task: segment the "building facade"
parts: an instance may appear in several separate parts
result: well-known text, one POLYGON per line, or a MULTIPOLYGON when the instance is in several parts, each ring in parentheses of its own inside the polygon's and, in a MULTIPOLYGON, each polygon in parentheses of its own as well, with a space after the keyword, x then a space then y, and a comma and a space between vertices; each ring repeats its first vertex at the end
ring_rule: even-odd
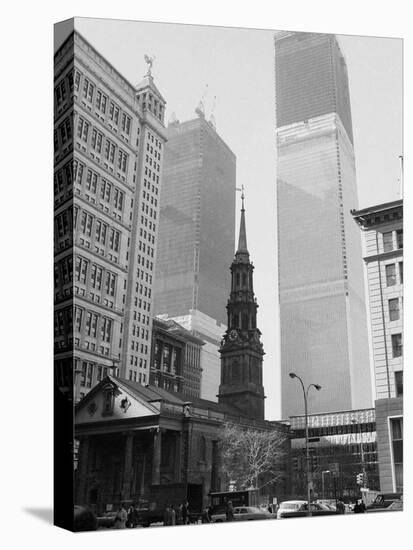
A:
POLYGON ((151 361, 149 383, 157 387, 191 396, 200 397, 201 379, 201 355, 204 342, 198 337, 173 320, 162 320, 154 317, 153 321, 151 361))
POLYGON ((149 365, 151 341, 152 296, 159 217, 161 173, 166 134, 163 122, 165 101, 155 85, 150 68, 140 84, 133 86, 75 30, 57 50, 55 56, 55 308, 55 355, 57 372, 75 372, 75 399, 79 399, 110 372, 145 383, 149 382, 149 365))
POLYGON ((403 200, 397 200, 352 212, 355 220, 362 230, 364 238, 364 258, 367 274, 375 381, 377 429, 381 490, 403 492, 403 200))
POLYGON ((310 410, 314 413, 371 407, 372 397, 360 235, 355 229, 350 210, 358 205, 347 68, 336 37, 332 35, 307 33, 280 32, 275 35, 275 78, 276 94, 278 259, 281 357, 281 396, 282 418, 302 413, 302 397, 299 386, 291 382, 288 373, 294 371, 309 382, 322 384, 323 390, 314 402, 310 399, 310 410))
MULTIPOLYGON (((197 310, 191 310, 185 315, 171 318, 205 342, 201 350, 201 372, 202 370, 201 382, 200 397, 212 401, 217 401, 221 376, 221 359, 219 351, 223 335, 227 331, 227 326, 218 322, 214 319, 203 313, 197 310)), ((160 316, 162 318, 168 318, 165 316, 160 316)))
MULTIPOLYGON (((340 497, 352 501, 360 496, 361 485, 356 482, 358 474, 364 474, 366 478, 365 485, 373 494, 380 489, 378 465, 378 456, 375 408, 369 409, 344 411, 322 414, 311 414, 308 418, 310 454, 310 485, 313 499, 335 499, 340 497)), ((295 416, 290 418, 291 438, 291 455, 290 468, 292 496, 306 498, 306 461, 305 416, 295 416)))
POLYGON ((225 306, 228 286, 227 263, 234 250, 235 226, 235 195, 236 161, 235 156, 216 131, 213 125, 204 118, 203 113, 199 111, 199 118, 182 123, 176 122, 169 124, 167 131, 168 142, 165 148, 162 195, 161 199, 159 244, 157 254, 155 290, 155 314, 165 314, 174 318, 188 314, 191 309, 197 310, 222 323, 226 321, 225 306))

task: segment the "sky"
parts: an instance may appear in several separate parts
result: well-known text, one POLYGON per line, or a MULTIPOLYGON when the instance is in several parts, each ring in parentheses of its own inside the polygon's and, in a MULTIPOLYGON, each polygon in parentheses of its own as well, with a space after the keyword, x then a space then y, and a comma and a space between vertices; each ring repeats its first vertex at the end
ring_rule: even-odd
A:
MULTIPOLYGON (((276 244, 276 168, 274 63, 273 30, 260 30, 97 19, 76 18, 76 29, 133 84, 137 84, 147 72, 143 54, 155 55, 152 72, 157 86, 167 102, 166 123, 174 112, 180 122, 194 118, 195 110, 208 84, 205 105, 208 120, 216 95, 215 118, 217 131, 237 157, 237 187, 245 186, 248 248, 254 265, 254 286, 259 305, 258 322, 266 354, 264 358, 264 384, 266 395, 266 418, 280 419, 278 321, 276 244)), ((399 156, 402 152, 402 41, 398 39, 340 35, 339 40, 348 66, 359 199, 359 208, 400 198, 400 169, 399 156)), ((238 195, 237 212, 237 233, 240 204, 238 195)))

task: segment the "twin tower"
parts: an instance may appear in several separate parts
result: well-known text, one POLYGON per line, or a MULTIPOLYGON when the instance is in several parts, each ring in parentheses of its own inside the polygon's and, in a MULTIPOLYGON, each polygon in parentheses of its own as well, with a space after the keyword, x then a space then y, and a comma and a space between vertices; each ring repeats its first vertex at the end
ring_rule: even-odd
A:
POLYGON ((247 246, 244 201, 244 194, 242 194, 242 204, 238 248, 231 266, 231 292, 227 307, 228 328, 223 338, 220 349, 221 359, 221 382, 219 389, 218 401, 238 410, 242 416, 258 420, 264 420, 264 392, 262 374, 262 365, 264 352, 260 337, 261 333, 257 326, 257 311, 258 307, 253 288, 253 266, 250 260, 247 246))

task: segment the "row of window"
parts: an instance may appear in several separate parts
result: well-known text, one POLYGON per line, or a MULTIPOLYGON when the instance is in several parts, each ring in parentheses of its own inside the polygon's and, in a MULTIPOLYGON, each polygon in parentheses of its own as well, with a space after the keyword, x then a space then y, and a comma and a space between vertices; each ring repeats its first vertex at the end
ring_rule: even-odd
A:
POLYGON ((98 155, 103 154, 103 158, 109 163, 114 165, 116 164, 117 169, 126 174, 129 155, 124 150, 119 147, 110 139, 105 137, 104 134, 95 128, 91 129, 91 125, 87 120, 80 116, 79 115, 77 125, 77 137, 82 141, 88 145, 90 140, 91 149, 95 151, 98 155))
POLYGON ((110 368, 87 361, 75 360, 76 364, 76 369, 80 374, 80 378, 79 383, 81 387, 91 388, 94 376, 96 376, 96 382, 99 382, 107 376, 110 372, 110 368))
POLYGON ((134 351, 139 352, 146 355, 148 352, 148 346, 145 344, 137 342, 139 341, 132 340, 131 343, 131 350, 134 351), (139 351, 139 347, 140 345, 140 349, 139 351))
MULTIPOLYGON (((149 284, 152 284, 152 275, 142 269, 137 268, 137 278, 143 280, 144 280, 145 277, 146 282, 149 282, 149 284)), ((149 296, 150 298, 150 293, 149 296)))
POLYGON ((73 71, 70 71, 67 75, 67 77, 63 78, 55 87, 55 104, 57 108, 58 108, 64 104, 69 95, 73 90, 74 86, 73 75, 73 71))
POLYGON ((137 382, 135 381, 137 381, 142 384, 145 384, 146 382, 146 374, 141 372, 137 373, 136 371, 130 370, 129 371, 129 380, 137 382))
MULTIPOLYGON (((129 135, 131 131, 131 117, 118 106, 113 100, 109 100, 108 96, 93 83, 89 78, 83 77, 83 83, 81 95, 84 100, 92 105, 94 103, 96 110, 103 115, 107 115, 107 119, 114 125, 121 129, 125 134, 129 135)), ((74 88, 78 92, 81 86, 82 74, 76 69, 75 76, 74 88)))
POLYGON ((71 307, 70 308, 66 308, 55 312, 54 317, 54 334, 56 337, 63 336, 67 337, 71 334, 73 326, 73 311, 71 307))
POLYGON ((382 234, 383 242, 383 248, 384 252, 388 252, 397 249, 403 249, 403 229, 393 231, 385 232, 382 234))
POLYGON ((136 356, 132 354, 130 356, 130 365, 133 366, 137 367, 138 365, 138 360, 139 362, 139 368, 142 369, 146 370, 147 366, 147 360, 140 357, 136 356))
POLYGON ((164 108, 162 102, 155 97, 152 93, 148 92, 144 92, 137 96, 138 101, 142 107, 143 110, 147 109, 152 112, 161 122, 163 117, 163 110, 164 108))
POLYGON ((92 312, 76 306, 75 308, 75 331, 80 332, 84 329, 85 336, 96 338, 100 337, 100 341, 110 343, 112 335, 113 320, 94 312, 92 312))
MULTIPOLYGON (((105 247, 107 246, 115 252, 119 252, 120 249, 121 233, 107 223, 86 211, 82 210, 80 214, 79 231, 85 236, 91 238, 93 242, 105 247)), ((78 210, 75 206, 74 213, 74 228, 77 228, 77 220, 78 210)))
POLYGON ((75 267, 75 280, 86 285, 87 280, 89 280, 90 286, 94 289, 99 291, 103 289, 108 296, 115 296, 116 288, 117 275, 96 264, 91 262, 80 256, 76 256, 75 267))
POLYGON ((122 212, 125 200, 125 193, 102 177, 96 172, 90 168, 86 169, 86 165, 76 160, 72 163, 74 168, 73 173, 75 183, 80 186, 84 185, 86 190, 93 194, 97 194, 99 189, 99 197, 103 202, 111 203, 116 210, 122 212))

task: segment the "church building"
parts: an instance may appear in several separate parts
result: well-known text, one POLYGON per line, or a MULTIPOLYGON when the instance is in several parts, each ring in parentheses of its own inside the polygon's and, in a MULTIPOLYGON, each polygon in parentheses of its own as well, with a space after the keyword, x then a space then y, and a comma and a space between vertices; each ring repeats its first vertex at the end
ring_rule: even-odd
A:
MULTIPOLYGON (((175 392, 153 385, 142 385, 137 382, 108 375, 77 404, 75 412, 75 436, 79 443, 75 477, 76 482, 75 503, 90 505, 98 512, 118 506, 122 502, 147 502, 150 507, 158 507, 165 503, 178 505, 188 498, 190 504, 198 503, 200 510, 208 504, 210 492, 228 490, 228 480, 221 466, 219 445, 224 425, 229 423, 252 429, 270 431, 276 430, 288 436, 289 428, 284 424, 264 420, 264 391, 262 377, 263 348, 257 323, 257 304, 253 289, 253 268, 247 247, 244 199, 243 194, 238 248, 231 266, 231 290, 227 306, 228 326, 221 343, 221 383, 219 387, 218 403, 182 393, 175 392)), ((275 487, 278 499, 288 493, 285 479, 275 487)))

